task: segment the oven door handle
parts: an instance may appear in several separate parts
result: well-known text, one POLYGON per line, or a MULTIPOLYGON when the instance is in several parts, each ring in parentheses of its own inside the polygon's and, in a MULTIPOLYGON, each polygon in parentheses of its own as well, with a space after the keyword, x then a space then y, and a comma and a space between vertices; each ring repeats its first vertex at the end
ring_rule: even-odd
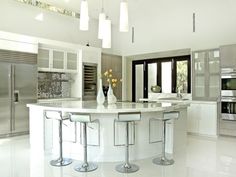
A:
POLYGON ((231 114, 231 104, 227 104, 227 109, 229 114, 231 114))
POLYGON ((227 75, 223 74, 221 75, 221 79, 232 79, 236 78, 236 73, 232 74, 229 75, 228 73, 227 75))
POLYGON ((223 102, 236 102, 236 98, 226 98, 222 97, 221 100, 223 102))

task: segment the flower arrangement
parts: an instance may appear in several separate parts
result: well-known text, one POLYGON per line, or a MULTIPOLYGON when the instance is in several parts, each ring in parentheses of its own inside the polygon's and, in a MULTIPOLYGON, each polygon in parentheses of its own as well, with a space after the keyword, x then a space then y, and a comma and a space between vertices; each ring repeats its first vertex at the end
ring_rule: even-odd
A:
MULTIPOLYGON (((118 79, 114 77, 112 71, 113 73, 112 69, 108 69, 110 70, 106 70, 103 75, 104 75, 105 78, 109 85, 110 83, 112 87, 116 87, 118 82, 118 79)), ((120 83, 122 81, 120 78, 120 83)))

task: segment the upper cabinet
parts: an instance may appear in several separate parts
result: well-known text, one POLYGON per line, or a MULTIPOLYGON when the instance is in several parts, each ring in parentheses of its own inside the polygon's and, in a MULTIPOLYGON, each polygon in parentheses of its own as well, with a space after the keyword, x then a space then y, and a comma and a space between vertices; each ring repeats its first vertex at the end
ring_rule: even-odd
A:
POLYGON ((64 51, 52 50, 52 69, 55 70, 62 70, 66 69, 66 66, 64 65, 65 61, 65 56, 64 51))
POLYGON ((40 48, 38 52, 38 70, 40 71, 59 72, 77 72, 78 70, 78 52, 74 51, 73 52, 69 51, 54 49, 44 48, 40 48))
POLYGON ((217 100, 220 95, 220 58, 219 49, 209 49, 211 50, 194 51, 192 55, 192 70, 193 76, 192 83, 192 89, 193 99, 200 100, 217 100))
POLYGON ((46 49, 38 49, 38 67, 42 69, 46 69, 50 68, 50 59, 49 61, 50 55, 50 50, 46 49))
POLYGON ((222 68, 236 68, 236 44, 232 44, 234 45, 229 45, 221 46, 220 49, 221 65, 222 68))

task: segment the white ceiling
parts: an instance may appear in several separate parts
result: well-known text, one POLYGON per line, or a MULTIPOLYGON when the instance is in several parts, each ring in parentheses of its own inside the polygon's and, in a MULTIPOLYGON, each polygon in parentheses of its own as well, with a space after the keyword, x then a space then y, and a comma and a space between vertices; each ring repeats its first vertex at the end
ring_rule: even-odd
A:
MULTIPOLYGON (((119 19, 119 5, 121 0, 88 0, 89 12, 89 16, 92 18, 98 19, 98 16, 101 10, 102 6, 102 1, 103 1, 105 12, 113 22, 113 23, 117 23, 119 19)), ((43 2, 59 7, 78 12, 80 11, 80 4, 81 0, 38 0, 42 2, 43 2)))

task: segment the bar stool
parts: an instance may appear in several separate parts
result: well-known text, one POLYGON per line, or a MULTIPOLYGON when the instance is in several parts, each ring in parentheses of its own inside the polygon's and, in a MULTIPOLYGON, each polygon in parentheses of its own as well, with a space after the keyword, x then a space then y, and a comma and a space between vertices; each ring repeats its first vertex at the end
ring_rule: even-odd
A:
POLYGON ((168 120, 177 119, 179 116, 179 112, 177 111, 172 111, 170 112, 164 112, 163 114, 163 118, 155 118, 158 120, 162 121, 163 125, 162 130, 162 153, 161 157, 156 158, 151 161, 155 164, 164 166, 171 165, 175 162, 174 161, 173 159, 167 159, 166 156, 165 151, 166 135, 166 123, 168 120))
POLYGON ((125 162, 116 166, 115 168, 116 170, 117 171, 121 173, 131 173, 135 172, 139 170, 139 166, 135 165, 136 164, 131 164, 129 161, 129 122, 141 121, 141 113, 137 112, 133 112, 135 113, 118 113, 118 121, 116 122, 125 122, 126 124, 125 139, 126 137, 125 146, 125 162))
POLYGON ((77 165, 74 169, 79 172, 88 172, 96 170, 98 168, 97 164, 90 162, 87 161, 87 123, 88 123, 92 122, 90 114, 74 113, 69 113, 70 119, 73 122, 80 122, 82 124, 83 128, 83 145, 84 155, 84 159, 83 163, 77 165))
POLYGON ((50 163, 53 166, 58 166, 56 167, 64 166, 68 165, 72 163, 72 159, 68 158, 63 158, 63 152, 62 141, 63 143, 62 136, 62 122, 67 119, 69 119, 68 117, 64 116, 62 116, 62 112, 60 111, 45 110, 44 113, 44 117, 48 119, 58 120, 59 124, 59 158, 55 160, 51 160, 50 163))

